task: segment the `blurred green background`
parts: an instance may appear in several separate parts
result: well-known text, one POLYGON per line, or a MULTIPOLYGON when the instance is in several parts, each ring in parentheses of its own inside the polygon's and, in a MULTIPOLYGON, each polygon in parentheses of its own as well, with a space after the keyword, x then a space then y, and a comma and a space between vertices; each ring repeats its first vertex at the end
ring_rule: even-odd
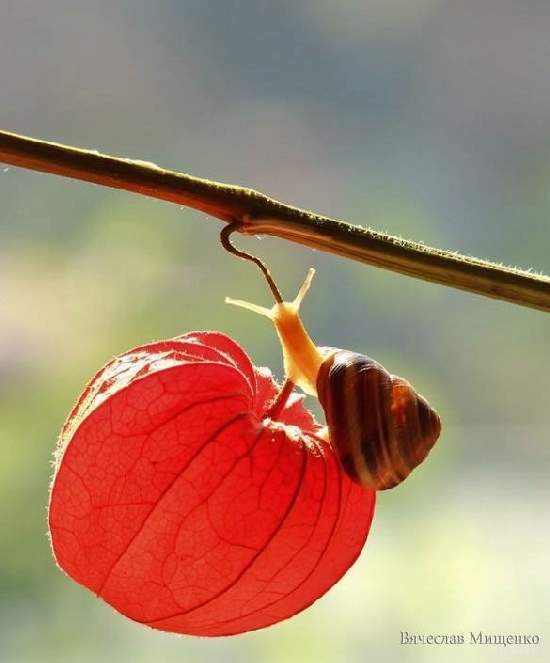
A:
MULTIPOLYGON (((187 209, 52 176, 5 167, 0 173, 0 662, 178 661, 299 662, 550 660, 550 426, 549 315, 410 279, 271 239, 238 238, 238 244, 266 258, 285 293, 293 296, 309 265, 317 268, 316 280, 302 313, 318 343, 370 353, 395 373, 407 376, 441 412, 445 425, 443 437, 425 465, 400 488, 380 495, 373 527, 361 559, 335 588, 300 616, 261 632, 215 640, 170 636, 130 622, 64 576, 50 558, 46 517, 51 456, 61 424, 88 377, 111 356, 139 344, 196 329, 219 329, 239 340, 257 364, 282 372, 279 345, 267 321, 223 304, 225 294, 268 305, 270 296, 256 269, 223 253, 216 241, 221 224, 187 209), (539 647, 402 646, 399 633, 462 633, 539 633, 539 647)), ((151 161, 196 175, 256 188, 287 202, 434 245, 550 272, 550 4, 545 0, 343 0, 230 0, 95 0, 0 0, 0 126, 9 130, 151 161)))

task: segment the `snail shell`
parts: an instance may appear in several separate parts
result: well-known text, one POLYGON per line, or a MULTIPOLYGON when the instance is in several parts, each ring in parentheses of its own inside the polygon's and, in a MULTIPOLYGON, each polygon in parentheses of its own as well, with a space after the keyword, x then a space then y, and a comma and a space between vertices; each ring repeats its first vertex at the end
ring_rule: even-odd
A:
POLYGON ((367 487, 380 490, 391 488, 403 481, 417 465, 422 462, 440 435, 441 423, 438 415, 421 395, 416 392, 406 380, 390 374, 381 364, 367 356, 349 351, 337 350, 324 360, 317 375, 317 394, 326 416, 330 440, 344 470, 353 480, 367 487))

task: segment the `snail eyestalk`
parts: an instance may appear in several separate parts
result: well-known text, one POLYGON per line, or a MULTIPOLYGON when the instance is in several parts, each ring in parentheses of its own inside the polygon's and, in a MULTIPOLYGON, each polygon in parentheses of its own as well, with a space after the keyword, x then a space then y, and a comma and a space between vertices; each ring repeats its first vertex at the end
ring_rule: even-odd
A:
POLYGON ((248 302, 243 300, 237 299, 233 299, 229 297, 225 297, 225 303, 237 306, 264 316, 274 320, 273 309, 269 309, 265 307, 248 302))
POLYGON ((304 281, 300 288, 298 293, 294 300, 293 304, 295 305, 298 311, 302 302, 310 288, 315 272, 315 268, 309 268, 308 272, 304 281))
POLYGON ((297 316, 301 304, 310 287, 315 272, 314 268, 310 268, 305 280, 293 302, 277 302, 271 309, 242 300, 225 297, 225 303, 237 306, 267 317, 275 322, 277 315, 277 310, 279 312, 282 304, 286 310, 290 307, 294 307, 297 316))

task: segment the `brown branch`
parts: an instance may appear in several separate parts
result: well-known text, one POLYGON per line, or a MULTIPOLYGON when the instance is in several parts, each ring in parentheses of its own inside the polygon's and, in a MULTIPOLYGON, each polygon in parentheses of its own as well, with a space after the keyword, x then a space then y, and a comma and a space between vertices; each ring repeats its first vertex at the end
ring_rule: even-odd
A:
POLYGON ((0 131, 0 162, 39 171, 56 174, 134 192, 194 208, 226 222, 241 219, 244 223, 241 232, 252 235, 267 234, 414 277, 544 311, 550 311, 550 278, 545 276, 434 248, 328 218, 281 203, 254 190, 223 184, 160 168, 152 163, 108 156, 96 152, 43 141, 0 131))

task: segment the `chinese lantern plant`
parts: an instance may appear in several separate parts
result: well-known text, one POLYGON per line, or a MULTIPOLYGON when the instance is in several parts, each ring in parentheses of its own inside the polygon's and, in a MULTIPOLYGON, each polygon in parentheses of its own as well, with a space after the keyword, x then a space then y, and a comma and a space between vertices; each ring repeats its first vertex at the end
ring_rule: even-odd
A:
POLYGON ((61 435, 50 504, 50 531, 55 558, 66 572, 130 618, 161 630, 200 635, 228 635, 265 627, 301 611, 328 590, 355 561, 369 532, 377 491, 398 485, 426 456, 440 434, 439 416, 407 381, 392 375, 371 358, 344 350, 316 347, 300 321, 299 308, 312 280, 312 269, 293 302, 285 302, 267 269, 260 260, 234 248, 229 239, 236 225, 231 224, 221 232, 222 245, 230 252, 254 261, 263 272, 277 302, 270 310, 238 300, 226 300, 272 319, 282 344, 286 379, 282 389, 276 385, 269 370, 254 368, 245 352, 227 336, 214 332, 193 332, 171 340, 143 345, 112 360, 91 380, 71 413, 61 435), (296 385, 320 399, 329 427, 320 428, 292 388, 296 385))
POLYGON ((299 612, 324 593, 350 568, 364 544, 372 519, 376 494, 352 482, 342 471, 330 446, 317 435, 319 428, 297 394, 275 400, 278 390, 269 370, 255 368, 240 346, 221 333, 195 332, 167 341, 140 346, 110 361, 89 383, 67 420, 60 439, 49 513, 51 540, 57 562, 66 573, 132 619, 158 629, 197 635, 226 635, 261 628, 299 612))

